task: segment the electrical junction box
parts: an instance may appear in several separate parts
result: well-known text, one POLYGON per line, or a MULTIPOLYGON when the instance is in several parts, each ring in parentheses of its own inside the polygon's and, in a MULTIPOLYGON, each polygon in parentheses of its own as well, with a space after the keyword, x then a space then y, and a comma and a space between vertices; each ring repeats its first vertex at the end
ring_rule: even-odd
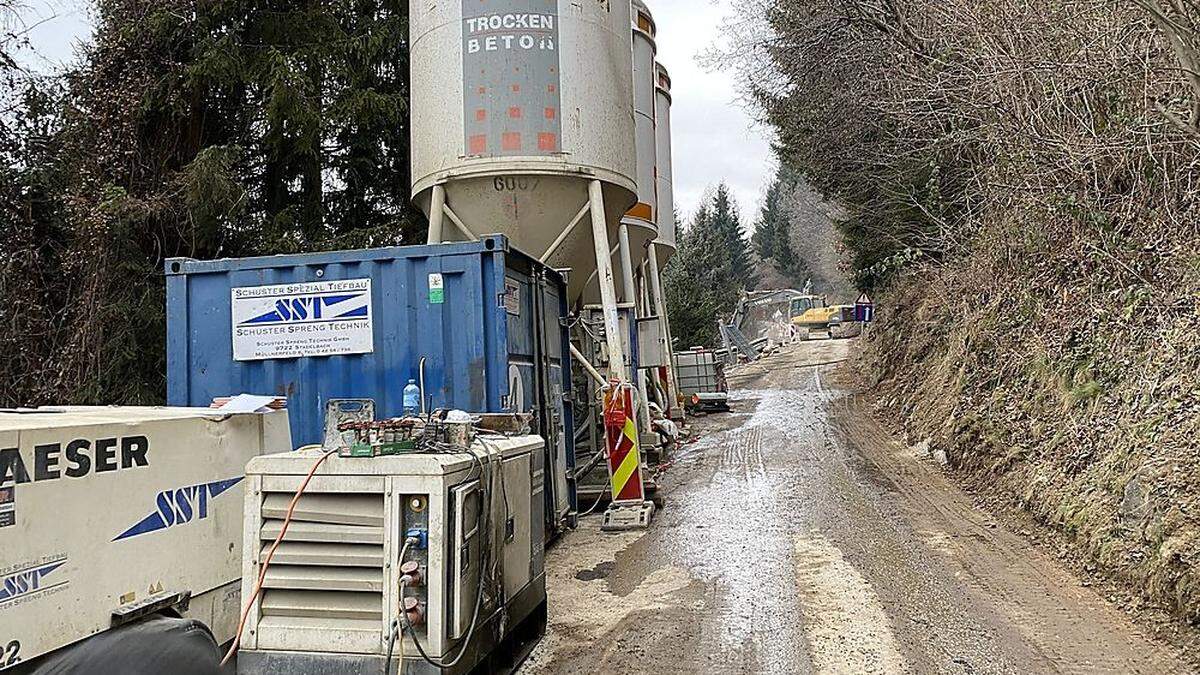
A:
POLYGON ((661 318, 655 316, 637 319, 639 367, 644 369, 662 367, 667 365, 667 357, 666 342, 663 334, 661 318))
POLYGON ((41 656, 153 611, 169 608, 206 623, 219 643, 232 639, 239 610, 244 466, 254 456, 291 449, 287 412, 225 414, 209 409, 97 407, 68 407, 0 413, 0 670, 41 656))
MULTIPOLYGON (((297 503, 285 537, 267 569, 262 593, 252 605, 238 660, 238 672, 247 675, 302 674, 324 672, 376 674, 384 671, 390 630, 406 599, 413 608, 415 634, 394 645, 394 660, 403 654, 404 664, 388 664, 391 672, 467 672, 518 634, 539 634, 545 623, 543 440, 536 436, 478 436, 468 452, 408 454, 359 458, 333 455, 324 461, 297 503), (415 568, 421 581, 400 593, 401 567, 415 568), (453 667, 441 669, 420 658, 414 638, 433 661, 446 664, 465 650, 453 667), (405 542, 410 535, 419 541, 406 549, 405 542), (481 597, 481 573, 488 582, 481 597)), ((250 598, 269 549, 277 537, 296 491, 323 452, 315 449, 256 458, 247 466, 243 597, 250 598)))
MULTIPOLYGON (((593 367, 603 372, 607 369, 610 360, 606 338, 606 327, 602 305, 585 305, 580 315, 580 326, 582 330, 581 341, 585 348, 583 352, 591 357, 593 367)), ((638 322, 634 305, 630 304, 620 304, 617 309, 618 327, 621 334, 621 342, 626 364, 632 371, 641 367, 639 351, 640 341, 638 322)))

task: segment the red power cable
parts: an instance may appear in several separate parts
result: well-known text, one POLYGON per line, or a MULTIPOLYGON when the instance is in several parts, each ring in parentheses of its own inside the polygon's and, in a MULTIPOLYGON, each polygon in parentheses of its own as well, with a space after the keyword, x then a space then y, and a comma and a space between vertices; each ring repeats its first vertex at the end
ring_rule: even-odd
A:
POLYGON ((229 650, 221 662, 219 667, 224 667, 238 650, 248 616, 253 605, 262 590, 268 568, 276 551, 282 542, 290 525, 297 504, 318 469, 329 457, 338 451, 334 450, 322 455, 312 467, 295 494, 287 510, 280 532, 276 538, 263 561, 261 571, 253 591, 242 612, 234 640, 229 650))

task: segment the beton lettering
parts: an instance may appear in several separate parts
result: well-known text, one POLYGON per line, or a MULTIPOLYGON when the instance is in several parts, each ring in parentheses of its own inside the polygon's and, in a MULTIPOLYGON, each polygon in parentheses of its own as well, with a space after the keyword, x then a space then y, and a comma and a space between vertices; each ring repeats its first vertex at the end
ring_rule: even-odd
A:
POLYGON ((494 51, 518 49, 527 50, 552 51, 556 49, 554 34, 556 17, 552 15, 531 13, 509 13, 463 19, 467 30, 466 49, 469 54, 494 51))

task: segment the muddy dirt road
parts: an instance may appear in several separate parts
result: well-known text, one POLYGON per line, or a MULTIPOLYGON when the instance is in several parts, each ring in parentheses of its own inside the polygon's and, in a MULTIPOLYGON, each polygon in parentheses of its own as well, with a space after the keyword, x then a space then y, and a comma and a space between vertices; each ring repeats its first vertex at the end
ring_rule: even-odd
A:
POLYGON ((646 533, 600 534, 598 517, 590 517, 548 554, 551 626, 522 673, 1194 673, 1171 649, 1151 642, 1117 609, 1019 536, 972 505, 930 459, 888 437, 871 419, 860 400, 840 385, 851 343, 839 341, 802 344, 747 368, 731 381, 736 401, 734 414, 706 418, 694 424, 702 439, 684 448, 662 480, 668 505, 646 533))

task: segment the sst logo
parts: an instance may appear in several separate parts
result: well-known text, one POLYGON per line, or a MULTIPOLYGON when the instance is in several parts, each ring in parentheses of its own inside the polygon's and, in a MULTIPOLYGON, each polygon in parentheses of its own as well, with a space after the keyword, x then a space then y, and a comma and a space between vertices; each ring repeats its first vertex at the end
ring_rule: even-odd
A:
POLYGON ((155 510, 143 519, 115 537, 113 541, 118 541, 208 518, 210 501, 217 498, 242 481, 243 476, 231 479, 159 492, 155 499, 155 510))
POLYGON ((273 307, 268 311, 242 322, 239 326, 246 327, 303 322, 342 321, 369 318, 369 298, 368 291, 344 294, 288 297, 275 300, 273 307))
POLYGON ((4 604, 66 583, 67 582, 55 583, 52 578, 48 583, 46 578, 66 563, 66 558, 54 562, 42 564, 7 575, 0 582, 0 607, 4 604))

